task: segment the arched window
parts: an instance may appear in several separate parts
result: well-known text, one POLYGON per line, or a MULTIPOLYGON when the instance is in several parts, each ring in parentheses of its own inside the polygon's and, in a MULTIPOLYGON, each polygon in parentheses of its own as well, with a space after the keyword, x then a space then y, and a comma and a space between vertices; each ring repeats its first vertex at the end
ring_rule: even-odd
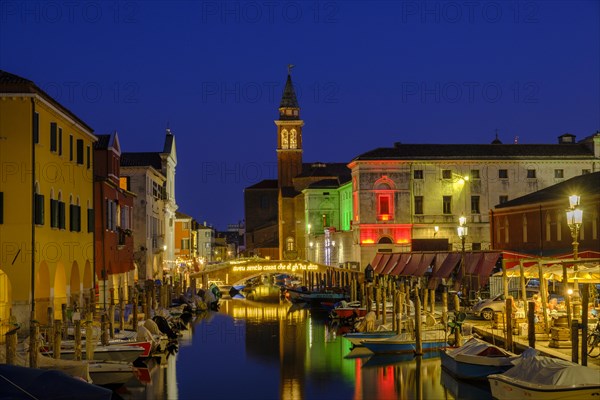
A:
POLYGON ((391 238, 386 236, 382 236, 378 241, 378 244, 392 244, 393 242, 391 238))
POLYGON ((394 219, 394 200, 392 186, 391 182, 385 179, 381 179, 375 183, 375 189, 377 212, 377 221, 390 221, 394 219))
POLYGON ((288 237, 286 240, 286 250, 288 251, 292 251, 295 249, 295 245, 294 238, 292 237, 288 237))
POLYGON ((288 139, 289 135, 287 130, 285 129, 281 131, 281 148, 284 149, 288 149, 289 147, 288 139))
POLYGON ((289 145, 290 149, 296 149, 297 147, 297 133, 295 129, 292 129, 290 132, 290 138, 289 145))
POLYGON ((524 213, 522 220, 523 238, 523 242, 526 243, 528 239, 527 232, 527 218, 525 214, 524 213))

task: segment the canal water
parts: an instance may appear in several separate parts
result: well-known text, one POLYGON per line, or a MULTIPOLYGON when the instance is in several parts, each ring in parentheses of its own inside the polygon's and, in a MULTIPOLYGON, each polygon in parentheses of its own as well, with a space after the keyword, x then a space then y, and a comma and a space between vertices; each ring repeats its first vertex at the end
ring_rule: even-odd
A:
POLYGON ((479 400, 492 399, 486 382, 477 386, 455 381, 442 370, 439 354, 431 353, 421 358, 400 355, 370 356, 368 352, 359 348, 351 349, 351 344, 342 337, 343 330, 331 324, 326 313, 305 309, 296 310, 288 303, 274 304, 222 299, 220 311, 209 313, 194 320, 179 342, 179 351, 159 364, 153 363, 137 373, 139 379, 133 379, 124 386, 115 390, 115 399, 261 399, 322 399, 326 400, 349 399, 364 400, 387 399, 475 399, 479 400))

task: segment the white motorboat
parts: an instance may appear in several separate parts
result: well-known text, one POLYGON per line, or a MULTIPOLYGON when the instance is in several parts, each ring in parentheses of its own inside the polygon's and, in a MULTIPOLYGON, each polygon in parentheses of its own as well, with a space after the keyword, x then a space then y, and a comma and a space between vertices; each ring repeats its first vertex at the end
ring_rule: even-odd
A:
POLYGON ((477 338, 473 337, 459 347, 445 350, 441 352, 442 367, 455 377, 460 379, 473 380, 487 379, 488 375, 502 373, 513 367, 512 360, 516 359, 518 356, 499 347, 477 338))
POLYGON ((600 398, 600 373, 595 369, 577 364, 564 360, 538 355, 534 349, 528 349, 517 359, 512 362, 515 366, 502 374, 493 374, 488 376, 492 394, 495 399, 502 400, 524 399, 535 400, 549 400, 566 399, 579 400, 600 398))

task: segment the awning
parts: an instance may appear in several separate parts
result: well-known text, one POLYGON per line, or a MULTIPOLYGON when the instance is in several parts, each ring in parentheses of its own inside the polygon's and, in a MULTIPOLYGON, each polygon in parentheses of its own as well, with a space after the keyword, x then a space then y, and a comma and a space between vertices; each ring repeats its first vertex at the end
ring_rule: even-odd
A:
POLYGON ((434 269, 432 276, 438 278, 448 278, 455 269, 460 261, 461 257, 460 253, 439 253, 436 257, 434 269))
POLYGON ((423 253, 422 257, 417 270, 413 273, 413 276, 423 276, 427 270, 431 265, 436 254, 434 253, 423 253))
POLYGON ((384 254, 382 253, 376 253, 376 254, 372 262, 371 261, 371 266, 373 269, 375 273, 379 273, 378 270, 378 265, 380 261, 384 254))
POLYGON ((407 264, 411 258, 411 253, 401 253, 400 259, 399 260, 394 268, 389 272, 391 276, 392 275, 397 276, 402 274, 407 264))
POLYGON ((410 259, 406 265, 404 269, 400 274, 400 275, 407 276, 413 276, 415 271, 417 271, 422 257, 423 255, 420 253, 413 253, 410 259))
POLYGON ((382 271, 382 274, 388 274, 395 268, 397 264, 400 259, 401 255, 400 253, 393 253, 389 260, 385 266, 382 271))

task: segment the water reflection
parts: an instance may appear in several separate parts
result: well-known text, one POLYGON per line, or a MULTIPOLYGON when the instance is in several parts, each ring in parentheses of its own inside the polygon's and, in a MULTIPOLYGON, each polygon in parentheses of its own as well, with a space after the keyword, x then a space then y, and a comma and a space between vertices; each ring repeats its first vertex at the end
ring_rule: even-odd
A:
MULTIPOLYGON (((139 384, 124 397, 134 399, 230 399, 236 397, 247 399, 328 399, 446 399, 465 398, 462 386, 443 374, 438 353, 429 353, 420 358, 409 356, 372 356, 368 350, 357 348, 351 350, 351 344, 340 336, 344 332, 328 323, 327 314, 304 309, 291 308, 290 304, 266 304, 233 300, 223 301, 219 313, 212 312, 192 323, 185 337, 181 339, 179 352, 151 371, 152 384, 139 384)), ((484 394, 478 393, 477 399, 491 398, 484 388, 484 394)))

